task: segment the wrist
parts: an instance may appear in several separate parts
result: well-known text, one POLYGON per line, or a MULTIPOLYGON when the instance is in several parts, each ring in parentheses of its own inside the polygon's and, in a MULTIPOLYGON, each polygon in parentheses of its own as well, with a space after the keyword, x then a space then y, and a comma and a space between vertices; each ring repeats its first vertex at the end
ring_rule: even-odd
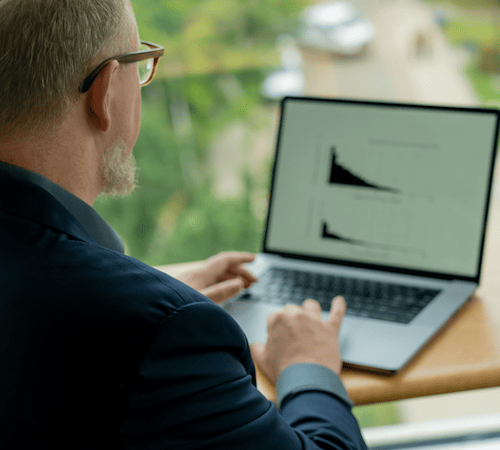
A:
POLYGON ((289 396, 305 391, 320 391, 327 392, 335 396, 341 400, 351 408, 353 404, 348 395, 338 374, 328 367, 319 364, 311 363, 297 363, 287 367, 280 373, 277 383, 277 393, 278 407, 280 407, 284 399, 289 396))

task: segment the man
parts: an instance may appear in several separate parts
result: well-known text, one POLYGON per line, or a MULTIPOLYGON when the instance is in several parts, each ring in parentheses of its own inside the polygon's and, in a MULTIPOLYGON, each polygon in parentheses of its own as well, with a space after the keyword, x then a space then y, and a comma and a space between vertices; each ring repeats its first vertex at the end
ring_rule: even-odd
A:
POLYGON ((339 376, 341 364, 337 341, 345 305, 342 299, 334 301, 329 321, 322 322, 318 303, 308 299, 301 307, 289 306, 269 320, 269 342, 254 347, 254 359, 273 382, 278 381, 279 409, 265 399, 255 387, 255 373, 249 347, 241 328, 213 301, 225 300, 256 280, 243 266, 254 257, 244 253, 225 253, 209 259, 204 267, 183 277, 184 284, 124 254, 121 240, 91 206, 100 193, 127 193, 134 185, 133 147, 139 132, 141 105, 140 87, 151 80, 161 49, 150 43, 142 54, 130 0, 0 0, 0 298, 0 448, 5 449, 256 449, 366 449, 339 376))

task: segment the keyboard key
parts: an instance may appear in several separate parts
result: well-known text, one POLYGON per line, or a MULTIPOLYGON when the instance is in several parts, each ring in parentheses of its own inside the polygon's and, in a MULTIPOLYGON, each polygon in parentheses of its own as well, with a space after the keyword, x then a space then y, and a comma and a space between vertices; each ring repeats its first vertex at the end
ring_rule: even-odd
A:
POLYGON ((366 317, 401 323, 409 323, 439 292, 438 290, 387 283, 370 280, 363 280, 320 273, 308 272, 278 268, 272 268, 260 277, 262 278, 243 294, 244 299, 255 298, 275 304, 283 305, 289 303, 301 305, 308 297, 317 300, 324 311, 329 311, 332 299, 339 294, 345 297, 347 309, 345 314, 360 317, 366 317))

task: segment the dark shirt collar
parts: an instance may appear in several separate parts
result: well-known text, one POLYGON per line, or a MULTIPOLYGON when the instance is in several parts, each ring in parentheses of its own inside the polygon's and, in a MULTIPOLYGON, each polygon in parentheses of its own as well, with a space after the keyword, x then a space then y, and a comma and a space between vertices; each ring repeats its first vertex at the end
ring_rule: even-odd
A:
POLYGON ((0 161, 0 170, 25 181, 27 181, 42 188, 50 193, 54 197, 76 218, 95 241, 102 246, 119 252, 124 253, 124 246, 120 237, 106 221, 90 206, 82 200, 60 186, 54 183, 40 174, 9 164, 0 161))

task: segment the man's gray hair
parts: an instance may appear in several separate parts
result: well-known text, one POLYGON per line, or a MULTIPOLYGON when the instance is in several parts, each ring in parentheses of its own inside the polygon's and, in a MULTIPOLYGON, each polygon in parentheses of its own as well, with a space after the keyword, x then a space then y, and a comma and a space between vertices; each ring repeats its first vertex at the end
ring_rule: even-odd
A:
POLYGON ((78 98, 80 85, 91 70, 103 59, 129 51, 131 18, 124 0, 0 0, 0 132, 4 137, 13 132, 27 132, 52 128, 61 120, 69 105, 78 98))

